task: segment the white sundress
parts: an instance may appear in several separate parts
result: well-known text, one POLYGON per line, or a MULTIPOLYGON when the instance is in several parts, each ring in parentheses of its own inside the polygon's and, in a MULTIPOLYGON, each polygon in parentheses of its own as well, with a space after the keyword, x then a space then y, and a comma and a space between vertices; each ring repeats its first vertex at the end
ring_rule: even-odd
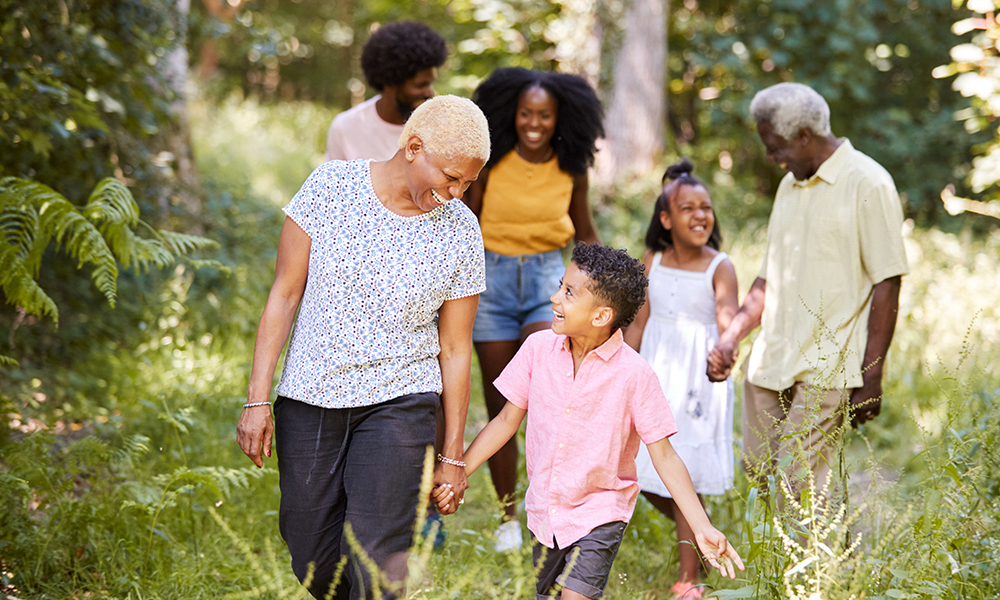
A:
MULTIPOLYGON (((696 491, 700 494, 721 494, 733 487, 734 468, 733 423, 734 390, 731 378, 714 384, 706 376, 707 355, 719 338, 715 310, 715 294, 712 282, 715 269, 728 256, 720 251, 705 272, 693 272, 661 266, 661 253, 655 254, 649 280, 650 316, 643 333, 640 352, 656 373, 672 411, 678 430, 670 441, 690 473, 696 491)), ((636 459, 638 481, 642 490, 666 497, 670 495, 654 468, 647 449, 643 443, 636 459)))

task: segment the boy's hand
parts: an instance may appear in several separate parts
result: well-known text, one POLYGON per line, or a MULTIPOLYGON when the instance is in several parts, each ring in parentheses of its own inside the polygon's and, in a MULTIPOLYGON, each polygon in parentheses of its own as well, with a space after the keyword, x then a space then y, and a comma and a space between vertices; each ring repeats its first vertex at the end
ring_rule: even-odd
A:
POLYGON ((723 576, 727 576, 731 579, 735 579, 734 563, 743 572, 744 565, 740 557, 722 533, 713 527, 709 526, 703 531, 695 534, 697 544, 703 555, 712 567, 717 568, 723 576))
POLYGON ((454 490, 451 484, 444 483, 436 485, 431 493, 431 499, 437 506, 439 513, 446 515, 456 512, 460 502, 456 497, 454 490))

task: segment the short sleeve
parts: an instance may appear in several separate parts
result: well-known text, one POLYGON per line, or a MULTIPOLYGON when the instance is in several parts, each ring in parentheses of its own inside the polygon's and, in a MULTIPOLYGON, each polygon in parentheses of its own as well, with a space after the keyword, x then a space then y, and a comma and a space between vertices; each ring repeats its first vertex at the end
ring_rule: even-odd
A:
POLYGON ((521 346, 513 359, 509 362, 500 375, 494 382, 495 387, 506 399, 519 408, 528 410, 528 394, 530 387, 534 358, 538 340, 538 336, 529 336, 521 346))
POLYGON ((345 163, 326 163, 315 169, 290 202, 283 208, 283 212, 304 230, 313 240, 321 232, 324 223, 329 221, 323 215, 331 209, 331 197, 334 192, 334 176, 332 172, 336 165, 345 163))
POLYGON ((908 266, 902 234, 902 226, 903 216, 901 203, 892 181, 886 172, 885 177, 888 181, 866 179, 861 181, 858 188, 858 223, 862 266, 872 284, 876 284, 886 279, 908 273, 908 266))
POLYGON ((454 300, 482 293, 486 289, 485 280, 485 261, 482 237, 479 228, 474 225, 466 229, 464 236, 464 244, 451 280, 451 286, 445 300, 454 300))
POLYGON ((678 431, 668 402, 663 393, 659 380, 651 368, 646 365, 638 372, 633 385, 633 392, 632 415, 636 430, 643 443, 650 444, 671 436, 678 431))

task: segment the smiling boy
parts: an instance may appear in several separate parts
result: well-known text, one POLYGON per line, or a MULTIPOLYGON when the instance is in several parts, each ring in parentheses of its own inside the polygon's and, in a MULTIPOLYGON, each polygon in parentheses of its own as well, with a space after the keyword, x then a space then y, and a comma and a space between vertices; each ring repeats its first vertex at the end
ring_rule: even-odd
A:
MULTIPOLYGON (((669 408, 653 369, 623 341, 622 328, 630 323, 645 299, 646 280, 643 265, 622 251, 596 244, 578 244, 558 290, 551 298, 554 313, 552 329, 530 335, 494 384, 508 401, 500 414, 485 427, 463 456, 469 476, 512 437, 527 414, 526 455, 529 486, 525 497, 529 528, 536 538, 534 559, 538 575, 536 590, 539 600, 560 597, 565 600, 594 599, 602 596, 613 562, 639 493, 635 462, 640 440, 648 446, 656 470, 695 532, 696 539, 708 563, 734 578, 733 561, 742 570, 742 560, 723 535, 712 526, 696 496, 688 471, 671 446, 668 437, 677 431, 669 408)), ((444 485, 435 490, 435 500, 445 514, 453 511, 460 499, 444 485)))

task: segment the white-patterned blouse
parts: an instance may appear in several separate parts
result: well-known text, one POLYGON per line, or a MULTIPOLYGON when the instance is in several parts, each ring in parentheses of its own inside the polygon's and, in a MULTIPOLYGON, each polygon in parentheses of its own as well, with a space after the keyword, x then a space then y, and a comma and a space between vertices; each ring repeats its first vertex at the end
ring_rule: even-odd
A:
POLYGON ((370 161, 329 161, 316 169, 284 210, 311 238, 307 283, 276 393, 317 406, 337 408, 368 406, 411 393, 442 392, 437 315, 443 302, 481 293, 485 288, 483 241, 475 215, 460 201, 452 201, 429 212, 405 218, 390 211, 377 199, 371 182, 370 161))

